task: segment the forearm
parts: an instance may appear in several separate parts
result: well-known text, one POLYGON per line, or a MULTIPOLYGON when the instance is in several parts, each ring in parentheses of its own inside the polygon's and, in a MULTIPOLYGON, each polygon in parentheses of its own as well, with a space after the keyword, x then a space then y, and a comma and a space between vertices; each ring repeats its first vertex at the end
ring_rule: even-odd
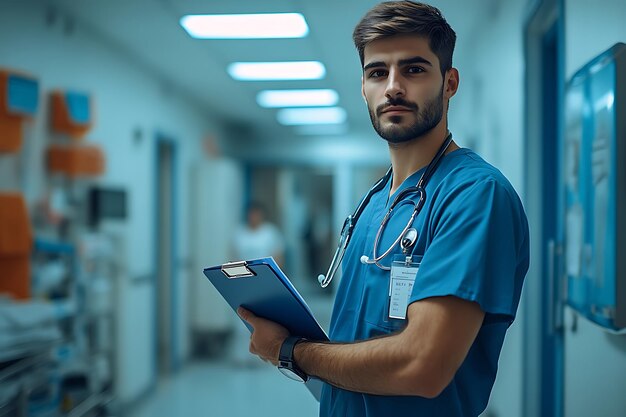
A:
MULTIPOLYGON (((309 375, 315 376, 343 389, 379 395, 410 395, 434 398, 448 385, 461 365, 477 335, 485 316, 478 304, 453 297, 440 297, 412 303, 407 310, 407 326, 402 332, 379 338, 348 344, 305 342, 295 345, 294 358, 297 365, 309 375)), ((288 330, 278 324, 257 316, 240 306, 237 313, 254 328, 251 338, 250 351, 264 359, 276 364, 281 345, 289 335, 288 330)))
POLYGON ((354 343, 344 344, 305 342, 296 345, 294 357, 299 367, 308 374, 319 378, 333 385, 347 390, 378 395, 417 395, 430 397, 439 392, 438 381, 434 377, 433 368, 428 365, 420 351, 426 353, 423 347, 411 345, 410 339, 401 332, 390 336, 354 343))

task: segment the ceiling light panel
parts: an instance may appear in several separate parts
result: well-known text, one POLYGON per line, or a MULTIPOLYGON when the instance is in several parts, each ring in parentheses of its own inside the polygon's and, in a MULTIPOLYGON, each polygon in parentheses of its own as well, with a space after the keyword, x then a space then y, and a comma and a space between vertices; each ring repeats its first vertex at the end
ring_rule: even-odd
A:
POLYGON ((340 124, 345 122, 347 118, 346 111, 340 107, 327 107, 323 108, 292 108, 279 110, 277 114, 277 119, 279 123, 289 126, 302 125, 327 124, 340 124))
POLYGON ((288 80, 314 80, 321 79, 325 76, 326 72, 325 66, 320 62, 316 61, 294 61, 290 62, 236 62, 229 65, 227 71, 234 80, 247 81, 288 80))
POLYGON ((339 100, 338 94, 335 90, 329 89, 305 89, 303 90, 269 90, 261 91, 257 96, 257 103, 262 107, 269 108, 292 107, 335 106, 339 100))
POLYGON ((309 29, 305 19, 301 13, 265 13, 263 14, 233 14, 211 15, 188 15, 180 18, 180 24, 193 38, 202 39, 261 39, 284 38, 301 38, 307 36, 309 29))

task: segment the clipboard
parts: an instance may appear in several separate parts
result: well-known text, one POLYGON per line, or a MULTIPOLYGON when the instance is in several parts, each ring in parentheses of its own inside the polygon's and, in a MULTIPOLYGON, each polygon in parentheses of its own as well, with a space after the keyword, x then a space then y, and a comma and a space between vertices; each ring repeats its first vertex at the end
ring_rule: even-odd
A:
MULTIPOLYGON (((309 307, 293 285, 275 262, 272 257, 245 261, 232 262, 207 268, 203 271, 205 275, 235 312, 240 305, 259 316, 283 325, 292 335, 318 341, 329 341, 328 337, 315 318, 309 307)), ((311 377, 305 384, 314 397, 319 401, 323 384, 321 380, 311 377)), ((248 324, 242 320, 249 330, 253 330, 248 324)))

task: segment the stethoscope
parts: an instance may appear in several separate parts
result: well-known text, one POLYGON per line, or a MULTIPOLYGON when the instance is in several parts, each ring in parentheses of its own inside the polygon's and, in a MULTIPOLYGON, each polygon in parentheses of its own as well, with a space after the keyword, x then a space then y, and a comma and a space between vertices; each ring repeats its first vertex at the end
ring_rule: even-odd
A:
MULTIPOLYGON (((421 176, 416 185, 407 188, 398 193, 381 222, 374 241, 372 257, 364 255, 359 260, 365 264, 373 264, 385 271, 392 269, 379 262, 389 255, 395 246, 400 243, 403 250, 407 250, 417 241, 417 232, 412 226, 414 220, 421 210, 425 202, 426 196, 425 187, 435 171, 439 163, 452 141, 452 134, 448 133, 443 143, 421 176), (395 208, 405 204, 413 204, 413 211, 403 230, 385 252, 378 256, 378 245, 383 232, 395 208), (416 194, 420 196, 416 204, 412 199, 403 200, 408 194, 416 194)), ((357 221, 374 194, 383 189, 391 178, 392 174, 391 166, 386 174, 376 182, 359 204, 353 214, 349 215, 344 222, 339 242, 326 275, 320 274, 317 278, 323 289, 330 284, 340 265, 357 221)))

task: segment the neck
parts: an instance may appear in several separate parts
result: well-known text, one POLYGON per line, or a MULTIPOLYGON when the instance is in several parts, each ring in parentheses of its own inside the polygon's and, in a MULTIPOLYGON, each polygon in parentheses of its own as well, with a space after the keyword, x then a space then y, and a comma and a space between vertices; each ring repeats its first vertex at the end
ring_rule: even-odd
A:
MULTIPOLYGON (((404 180, 420 169, 425 167, 430 163, 445 140, 448 134, 445 123, 440 123, 439 125, 426 134, 404 143, 396 144, 389 143, 390 154, 393 172, 392 187, 391 185, 390 196, 397 190, 404 180)), ((449 146, 445 154, 447 154, 459 148, 453 141, 449 146)))

